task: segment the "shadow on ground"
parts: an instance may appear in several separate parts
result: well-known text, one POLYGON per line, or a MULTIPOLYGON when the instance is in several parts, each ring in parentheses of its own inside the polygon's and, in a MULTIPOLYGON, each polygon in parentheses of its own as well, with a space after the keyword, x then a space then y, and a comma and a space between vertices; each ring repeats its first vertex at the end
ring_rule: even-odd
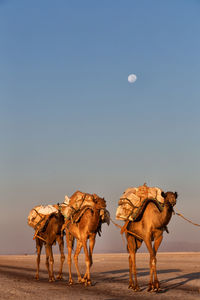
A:
MULTIPOLYGON (((188 287, 186 286, 183 287, 183 285, 187 284, 187 283, 197 279, 200 279, 200 272, 196 272, 192 273, 185 274, 178 276, 167 279, 161 281, 161 283, 167 284, 172 281, 176 280, 180 281, 176 283, 172 283, 170 286, 169 284, 166 290, 173 289, 181 287, 186 290, 188 290, 188 287)), ((195 291, 199 291, 199 288, 197 287, 193 287, 192 290, 195 291)))
MULTIPOLYGON (((200 279, 200 272, 192 272, 194 273, 189 273, 177 276, 169 277, 165 279, 160 281, 161 285, 163 289, 162 292, 164 293, 172 289, 179 289, 187 291, 199 292, 198 286, 192 288, 185 285, 194 280, 200 279), (171 283, 177 280, 177 283, 171 283)), ((120 270, 115 270, 100 272, 92 272, 93 285, 98 285, 98 283, 122 283, 128 285, 129 269, 118 269, 120 270)), ((18 280, 33 281, 36 269, 34 268, 15 266, 0 265, 0 272, 5 275, 9 277, 14 278, 18 280)), ((39 279, 41 284, 49 284, 47 270, 41 268, 40 273, 43 276, 39 279)), ((179 269, 166 269, 164 270, 158 270, 158 274, 169 274, 173 274, 182 271, 179 269)), ((138 269, 138 277, 142 277, 149 276, 149 269, 138 269)), ((64 271, 63 275, 68 281, 68 273, 64 271)), ((60 285, 66 284, 66 279, 59 284, 60 285)), ((77 278, 76 273, 73 273, 73 278, 77 278)), ((141 282, 142 286, 146 285, 142 279, 141 282)), ((142 287, 142 291, 147 288, 142 287)), ((58 284, 58 281, 55 283, 58 284)))

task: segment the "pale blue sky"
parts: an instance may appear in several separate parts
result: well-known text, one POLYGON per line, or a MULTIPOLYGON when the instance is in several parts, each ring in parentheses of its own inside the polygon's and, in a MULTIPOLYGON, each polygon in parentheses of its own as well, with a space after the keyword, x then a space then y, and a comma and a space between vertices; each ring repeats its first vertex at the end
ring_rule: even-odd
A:
MULTIPOLYGON (((199 115, 200 75, 200 0, 177 0, 87 1, 55 1, 5 0, 0 2, 0 117, 1 139, 0 157, 1 167, 0 183, 1 197, 0 227, 1 245, 0 253, 21 253, 33 251, 32 230, 26 224, 27 213, 34 205, 62 202, 65 194, 71 195, 77 189, 87 192, 96 193, 106 198, 113 220, 119 197, 127 187, 140 185, 145 182, 152 186, 158 186, 166 190, 177 190, 179 194, 177 207, 189 217, 200 223, 199 213, 200 145, 199 131, 200 123, 199 115), (135 73, 139 79, 133 84, 128 83, 127 78, 130 73, 135 73)), ((171 234, 165 237, 165 241, 184 241, 187 233, 187 241, 194 242, 200 238, 199 230, 174 217, 170 225, 171 234)), ((124 248, 118 230, 111 225, 108 231, 105 227, 102 238, 97 242, 96 251, 118 249, 124 248), (111 235, 113 238, 112 245, 108 246, 111 235)))

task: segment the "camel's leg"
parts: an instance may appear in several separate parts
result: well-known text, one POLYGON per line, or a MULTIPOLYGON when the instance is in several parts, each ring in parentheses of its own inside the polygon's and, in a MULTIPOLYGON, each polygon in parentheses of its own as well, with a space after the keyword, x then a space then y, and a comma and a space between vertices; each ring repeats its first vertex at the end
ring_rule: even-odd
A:
POLYGON ((68 261, 69 277, 69 283, 70 285, 73 284, 72 274, 71 269, 71 255, 73 247, 74 238, 70 235, 69 231, 66 230, 66 240, 68 252, 68 256, 67 261, 68 261))
POLYGON ((52 247, 52 245, 49 246, 50 260, 50 273, 51 279, 50 277, 50 282, 55 281, 54 273, 53 269, 54 261, 52 247))
POLYGON ((133 240, 132 236, 128 235, 126 236, 127 238, 127 248, 129 252, 129 287, 127 288, 131 288, 134 289, 134 283, 132 274, 133 266, 131 254, 132 253, 134 252, 133 240))
POLYGON ((46 251, 46 266, 48 271, 49 277, 49 282, 55 281, 54 275, 53 272, 53 264, 54 262, 53 257, 52 246, 47 244, 45 249, 46 251), (50 259, 50 269, 49 266, 49 257, 50 259))
POLYGON ((39 274, 40 258, 41 252, 43 244, 43 242, 37 238, 36 239, 36 243, 37 259, 37 265, 35 279, 38 280, 39 280, 39 274))
MULTIPOLYGON (((160 289, 160 284, 158 280, 156 268, 156 258, 155 260, 155 266, 153 266, 154 278, 154 289, 157 291, 161 290, 160 289)), ((155 257, 156 256, 158 249, 163 239, 163 235, 159 235, 155 240, 154 244, 153 249, 155 253, 155 257)))
POLYGON ((59 234, 59 236, 57 236, 57 241, 59 245, 60 255, 60 268, 59 273, 57 277, 57 279, 62 280, 62 274, 63 266, 65 258, 64 251, 64 245, 63 236, 62 238, 59 234))
POLYGON ((156 272, 156 257, 154 249, 152 248, 151 237, 147 238, 149 239, 145 239, 145 243, 149 252, 150 256, 150 279, 148 289, 148 291, 154 291, 153 277, 153 273, 156 272))
MULTIPOLYGON (((96 233, 95 233, 93 234, 89 237, 89 272, 90 274, 90 269, 93 263, 93 257, 92 259, 93 251, 95 244, 96 233)), ((86 269, 86 271, 83 278, 84 278, 84 281, 87 282, 87 285, 91 285, 91 279, 88 280, 88 269, 86 269)), ((90 275, 89 273, 89 277, 90 279, 90 275)))
POLYGON ((95 244, 96 233, 92 234, 89 238, 89 252, 90 266, 91 267, 93 263, 93 261, 92 257, 93 251, 95 244))
POLYGON ((46 265, 49 277, 50 280, 50 276, 49 265, 49 249, 47 248, 47 244, 45 247, 46 255, 46 265))
POLYGON ((134 289, 134 283, 132 273, 133 266, 132 265, 132 259, 130 253, 129 256, 129 287, 127 288, 134 289))
POLYGON ((77 241, 77 245, 74 256, 74 261, 78 277, 78 282, 80 283, 84 281, 81 276, 81 275, 78 265, 78 256, 82 248, 82 244, 78 239, 77 241))
MULTIPOLYGON (((135 291, 139 291, 140 290, 137 279, 136 262, 136 256, 137 246, 135 238, 130 235, 128 235, 127 238, 127 245, 129 253, 129 288, 131 288, 135 291), (132 272, 134 273, 135 285, 133 279, 132 272)), ((141 246, 141 243, 140 244, 141 246)))
POLYGON ((141 241, 135 239, 135 245, 136 247, 134 253, 133 266, 133 270, 135 282, 135 286, 134 291, 140 291, 140 288, 138 284, 137 277, 136 262, 136 254, 137 250, 141 247, 142 243, 141 241))
POLYGON ((87 239, 86 239, 82 241, 83 249, 84 249, 85 257, 86 271, 84 277, 85 281, 85 285, 91 285, 90 270, 90 259, 88 250, 87 245, 87 239))

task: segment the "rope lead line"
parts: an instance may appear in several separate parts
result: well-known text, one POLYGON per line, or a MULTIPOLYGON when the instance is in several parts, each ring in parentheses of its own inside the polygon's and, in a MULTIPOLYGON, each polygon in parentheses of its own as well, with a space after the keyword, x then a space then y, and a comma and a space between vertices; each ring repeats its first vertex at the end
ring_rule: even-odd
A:
POLYGON ((188 222, 196 226, 200 227, 200 224, 194 223, 190 220, 185 217, 179 212, 176 212, 175 210, 175 214, 179 216, 188 222))

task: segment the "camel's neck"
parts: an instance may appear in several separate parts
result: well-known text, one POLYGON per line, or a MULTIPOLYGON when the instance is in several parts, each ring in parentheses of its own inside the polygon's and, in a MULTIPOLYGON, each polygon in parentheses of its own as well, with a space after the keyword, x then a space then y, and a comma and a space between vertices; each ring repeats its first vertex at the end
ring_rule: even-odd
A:
POLYGON ((167 225, 169 222, 171 218, 173 212, 173 208, 170 202, 169 201, 165 201, 165 204, 163 210, 161 214, 162 216, 162 220, 163 226, 167 225))
POLYGON ((99 220, 100 216, 100 210, 95 208, 93 211, 94 215, 93 215, 96 220, 99 220))

